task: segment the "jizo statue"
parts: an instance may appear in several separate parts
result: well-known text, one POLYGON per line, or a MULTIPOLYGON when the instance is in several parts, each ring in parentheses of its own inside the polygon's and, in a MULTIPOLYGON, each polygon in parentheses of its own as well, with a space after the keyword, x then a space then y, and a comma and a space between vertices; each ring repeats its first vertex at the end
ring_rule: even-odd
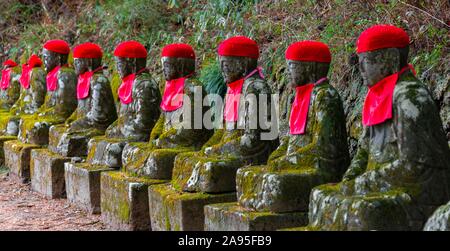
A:
POLYGON ((20 74, 18 74, 18 64, 9 59, 3 63, 3 67, 1 76, 0 89, 0 108, 2 112, 9 112, 9 110, 14 104, 18 100, 20 93, 20 85, 19 80, 20 74))
POLYGON ((263 166, 246 167, 238 170, 237 179, 237 193, 239 204, 248 209, 259 211, 281 212, 304 211, 308 210, 309 195, 312 188, 321 184, 340 181, 349 162, 349 157, 345 124, 345 117, 342 102, 338 93, 329 83, 327 76, 331 59, 331 54, 326 44, 315 41, 302 41, 290 45, 286 52, 288 74, 290 79, 288 103, 286 108, 288 115, 289 132, 280 136, 280 146, 271 154, 267 165, 263 166))
POLYGON ((47 73, 46 80, 47 91, 44 103, 35 115, 27 116, 22 117, 20 124, 19 136, 19 140, 24 143, 40 145, 48 145, 49 131, 50 126, 63 123, 73 112, 76 108, 77 104, 76 95, 76 76, 74 70, 67 65, 68 55, 70 51, 69 45, 64 40, 50 40, 45 43, 42 51, 45 69, 47 73))
POLYGON ((190 151, 198 151, 211 135, 210 131, 205 129, 201 123, 199 128, 194 125, 195 107, 199 108, 202 116, 202 103, 205 93, 202 89, 202 85, 195 77, 195 54, 193 48, 186 44, 171 44, 163 47, 161 60, 162 64, 163 72, 166 82, 160 106, 161 110, 160 118, 152 130, 149 143, 140 142, 130 143, 124 148, 123 157, 123 164, 126 171, 137 175, 144 176, 155 179, 170 179, 172 172, 174 159, 177 154, 190 151), (195 105, 196 99, 200 104, 195 105))
MULTIPOLYGON (((22 65, 22 71, 18 80, 20 84, 19 89, 20 93, 18 98, 10 108, 8 114, 3 115, 0 121, 1 134, 9 136, 17 136, 19 129, 20 116, 24 115, 35 114, 44 102, 46 92, 45 79, 45 72, 42 66, 42 62, 39 56, 32 54, 26 64, 22 65)), ((8 95, 8 103, 15 98, 8 95)), ((11 88, 13 85, 10 85, 11 88)))
POLYGON ((224 111, 225 129, 220 129, 216 131, 209 141, 205 144, 200 152, 181 153, 176 157, 173 174, 173 183, 175 187, 183 191, 216 193, 234 191, 235 185, 236 169, 249 163, 261 164, 265 163, 272 149, 273 141, 261 139, 261 133, 271 129, 266 125, 259 124, 259 109, 267 109, 263 116, 270 119, 270 88, 263 78, 257 65, 257 60, 259 56, 259 49, 255 41, 245 37, 238 36, 223 41, 219 47, 219 60, 224 79, 228 86, 224 111), (266 103, 267 107, 259 107, 259 103, 266 103), (267 102, 258 102, 264 98, 267 102))
POLYGON ((342 182, 336 185, 323 185, 313 190, 310 203, 310 226, 316 229, 349 230, 421 230, 429 215, 439 206, 450 200, 450 154, 437 108, 427 87, 416 78, 413 68, 408 63, 408 54, 409 38, 404 30, 391 25, 376 25, 364 31, 358 39, 357 46, 361 74, 365 83, 369 88, 363 108, 363 119, 364 131, 359 141, 358 150, 345 175, 342 182))
POLYGON ((107 127, 117 119, 117 115, 109 79, 103 74, 102 59, 103 54, 101 49, 98 45, 91 43, 83 43, 74 48, 73 52, 75 73, 78 77, 76 98, 78 101, 78 107, 64 125, 57 125, 50 128, 50 140, 49 148, 54 152, 67 156, 77 156, 79 157, 87 155, 87 142, 91 137, 96 136, 103 135, 107 127))
POLYGON ((160 114, 159 105, 161 100, 161 96, 156 82, 151 76, 146 68, 146 63, 147 51, 143 45, 135 41, 127 41, 118 45, 114 52, 117 70, 122 79, 122 83, 118 91, 120 102, 120 107, 118 113, 118 119, 112 124, 107 129, 104 137, 96 137, 89 142, 89 156, 88 161, 97 164, 105 164, 111 167, 117 168, 122 166, 122 151, 127 142, 141 142, 149 140, 150 133, 156 122, 160 114))

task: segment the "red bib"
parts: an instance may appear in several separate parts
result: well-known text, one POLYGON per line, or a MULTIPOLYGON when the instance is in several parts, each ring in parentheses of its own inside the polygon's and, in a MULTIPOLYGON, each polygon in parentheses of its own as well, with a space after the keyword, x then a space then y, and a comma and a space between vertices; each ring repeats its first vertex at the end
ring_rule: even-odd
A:
POLYGON ((2 74, 1 78, 0 87, 1 89, 6 90, 9 86, 11 74, 11 68, 7 68, 7 69, 2 70, 2 74))
POLYGON ((168 112, 176 110, 183 106, 183 102, 184 86, 186 78, 187 77, 183 77, 181 78, 175 79, 168 81, 166 81, 166 83, 160 106, 162 110, 168 112))
POLYGON ((387 120, 392 118, 392 111, 393 95, 396 84, 400 75, 404 72, 409 69, 415 74, 415 72, 412 66, 408 65, 402 69, 398 72, 391 75, 383 79, 374 85, 370 87, 366 96, 363 108, 362 121, 365 126, 370 126, 382 123, 387 120))
POLYGON ((57 80, 58 73, 61 67, 62 66, 57 66, 49 72, 46 77, 47 90, 50 91, 55 91, 58 87, 58 82, 57 84, 58 78, 57 80))
POLYGON ((291 108, 289 124, 290 130, 290 134, 295 135, 300 134, 300 135, 305 133, 306 129, 308 114, 311 96, 314 86, 321 83, 328 78, 323 78, 314 83, 312 83, 301 86, 296 87, 296 94, 291 108))
POLYGON ((84 99, 88 97, 89 95, 90 85, 90 81, 94 73, 104 68, 100 67, 92 71, 88 71, 78 76, 77 89, 77 99, 84 99))
POLYGON ((22 72, 19 81, 21 85, 24 89, 28 89, 30 85, 30 75, 33 68, 26 64, 25 64, 23 65, 22 66, 22 72))
POLYGON ((118 95, 121 102, 121 103, 125 104, 129 104, 133 101, 132 96, 132 88, 137 74, 138 74, 146 70, 146 68, 144 68, 137 72, 138 73, 133 73, 123 78, 120 86, 118 89, 118 95))
POLYGON ((253 71, 245 77, 231 83, 227 85, 228 87, 225 100, 225 104, 224 117, 225 121, 232 122, 236 122, 238 119, 238 113, 240 97, 242 90, 243 85, 245 80, 253 75, 257 72, 258 72, 261 78, 264 78, 263 74, 262 76, 261 68, 259 67, 253 71))

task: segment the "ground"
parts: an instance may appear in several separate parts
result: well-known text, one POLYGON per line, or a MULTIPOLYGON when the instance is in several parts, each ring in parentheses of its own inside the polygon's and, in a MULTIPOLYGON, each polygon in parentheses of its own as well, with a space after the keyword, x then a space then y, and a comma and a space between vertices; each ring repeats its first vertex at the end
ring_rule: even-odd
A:
POLYGON ((29 184, 19 184, 11 180, 6 169, 0 167, 0 231, 5 230, 49 230, 56 231, 60 230, 73 231, 80 230, 85 231, 100 230, 104 230, 105 226, 100 222, 100 215, 90 215, 71 205, 64 199, 47 199, 37 193, 32 191, 29 184))

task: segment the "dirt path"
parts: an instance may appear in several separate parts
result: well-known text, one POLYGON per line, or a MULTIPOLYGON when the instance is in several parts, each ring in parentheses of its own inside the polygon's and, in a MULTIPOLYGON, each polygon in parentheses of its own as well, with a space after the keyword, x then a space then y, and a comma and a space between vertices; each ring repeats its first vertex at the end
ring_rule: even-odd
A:
POLYGON ((99 215, 89 215, 82 211, 67 203, 66 199, 57 199, 53 200, 47 199, 32 191, 29 184, 25 185, 16 183, 12 181, 5 170, 0 168, 0 230, 79 230, 105 230, 105 226, 101 223, 99 215))

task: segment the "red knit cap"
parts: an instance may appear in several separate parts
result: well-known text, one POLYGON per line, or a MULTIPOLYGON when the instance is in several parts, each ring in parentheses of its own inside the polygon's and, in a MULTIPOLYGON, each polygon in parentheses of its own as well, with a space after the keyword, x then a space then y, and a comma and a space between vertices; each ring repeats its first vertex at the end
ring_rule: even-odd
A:
POLYGON ((62 54, 69 54, 70 50, 68 43, 62 40, 50 40, 46 42, 43 47, 48 50, 54 52, 62 54))
POLYGON ((331 54, 329 49, 327 45, 321 42, 317 41, 299 41, 301 42, 296 42, 290 45, 287 49, 285 55, 286 59, 291 60, 307 62, 314 62, 331 63, 331 54))
POLYGON ((87 42, 88 43, 84 43, 77 46, 73 49, 73 58, 102 58, 103 54, 101 47, 96 44, 87 42))
POLYGON ((380 49, 389 48, 403 48, 409 45, 410 42, 408 34, 402 29, 391 25, 375 25, 363 31, 357 41, 357 53, 361 53, 380 49))
POLYGON ((146 58, 147 56, 147 51, 144 46, 140 43, 136 41, 127 41, 119 44, 116 48, 114 52, 114 56, 126 58, 146 58))
POLYGON ((40 58, 36 55, 34 54, 32 55, 31 55, 27 63, 31 68, 38 67, 42 66, 42 62, 40 58))
POLYGON ((195 59, 195 53, 193 49, 190 45, 182 43, 173 43, 175 44, 170 44, 165 46, 162 50, 161 57, 165 57, 184 58, 188 58, 195 59))
POLYGON ((259 55, 259 49, 257 43, 253 40, 247 37, 243 36, 236 36, 225 40, 219 45, 218 50, 218 54, 221 56, 233 56, 248 57, 258 59, 259 55))
POLYGON ((13 67, 17 66, 18 64, 12 60, 10 59, 6 60, 3 64, 4 66, 13 67))

